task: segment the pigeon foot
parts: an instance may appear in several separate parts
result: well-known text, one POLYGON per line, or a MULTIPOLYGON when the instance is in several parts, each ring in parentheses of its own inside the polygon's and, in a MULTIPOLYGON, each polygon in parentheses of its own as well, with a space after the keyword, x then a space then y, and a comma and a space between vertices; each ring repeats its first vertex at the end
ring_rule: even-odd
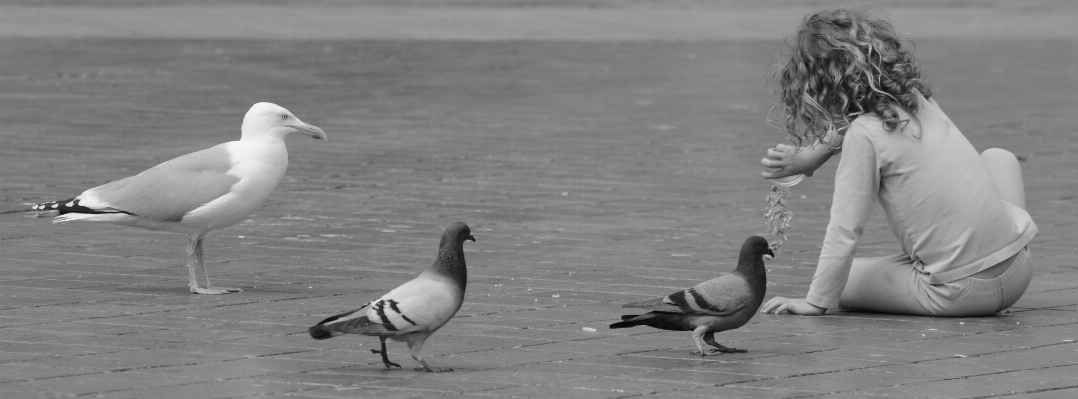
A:
POLYGON ((421 371, 439 373, 448 372, 452 372, 455 371, 451 368, 431 368, 421 367, 417 367, 413 370, 416 371, 421 371))
POLYGON ((690 355, 698 355, 702 357, 713 356, 717 356, 721 355, 721 352, 716 354, 717 350, 713 350, 709 352, 705 352, 697 350, 695 350, 690 352, 690 355))
MULTIPOLYGON (((402 366, 396 363, 389 361, 387 356, 386 356, 385 352, 377 350, 371 349, 370 351, 373 353, 378 354, 382 354, 383 356, 383 362, 386 368, 386 370, 391 370, 393 366, 394 367, 401 368, 402 366)), ((384 346, 384 341, 383 344, 384 346)))
POLYGON ((747 350, 734 348, 731 348, 720 345, 714 345, 718 348, 716 349, 711 349, 711 352, 730 353, 747 353, 747 350))

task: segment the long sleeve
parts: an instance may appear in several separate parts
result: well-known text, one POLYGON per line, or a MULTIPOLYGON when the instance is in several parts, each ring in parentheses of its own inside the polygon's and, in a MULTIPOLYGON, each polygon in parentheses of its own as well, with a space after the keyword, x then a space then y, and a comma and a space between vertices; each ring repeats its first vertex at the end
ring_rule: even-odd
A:
POLYGON ((843 141, 841 158, 837 170, 830 218, 817 268, 806 299, 810 304, 825 308, 836 308, 846 283, 859 239, 870 216, 879 191, 881 177, 877 149, 865 127, 855 122, 850 126, 843 141))

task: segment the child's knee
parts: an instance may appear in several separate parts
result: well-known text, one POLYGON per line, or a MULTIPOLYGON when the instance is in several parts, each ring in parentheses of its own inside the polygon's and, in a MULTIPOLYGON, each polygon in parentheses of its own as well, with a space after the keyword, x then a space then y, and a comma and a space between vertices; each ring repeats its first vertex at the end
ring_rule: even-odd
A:
POLYGON ((989 148, 981 153, 981 157, 990 164, 998 164, 1001 162, 1012 162, 1016 164, 1018 163, 1017 157, 1011 152, 1007 150, 999 148, 989 148))

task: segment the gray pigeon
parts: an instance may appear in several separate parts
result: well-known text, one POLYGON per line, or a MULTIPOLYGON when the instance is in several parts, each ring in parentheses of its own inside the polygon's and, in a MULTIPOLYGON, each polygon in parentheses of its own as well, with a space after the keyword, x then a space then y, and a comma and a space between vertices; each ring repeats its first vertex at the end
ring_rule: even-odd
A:
POLYGON ((447 323, 460 308, 463 302, 467 278, 466 264, 463 249, 464 240, 476 241, 466 223, 456 222, 446 228, 442 236, 437 257, 433 265, 414 279, 394 289, 377 300, 369 302, 358 309, 330 317, 309 328, 311 338, 322 340, 345 334, 359 334, 379 337, 382 351, 370 350, 374 353, 380 353, 386 369, 402 366, 387 359, 386 338, 407 342, 412 357, 422 365, 415 371, 439 372, 454 371, 450 368, 431 368, 423 359, 421 350, 427 338, 447 323))
POLYGON ((724 275, 662 298, 626 304, 622 307, 647 309, 652 311, 642 315, 622 315, 623 321, 609 325, 611 329, 625 328, 643 325, 665 330, 682 331, 693 331, 693 338, 698 350, 691 353, 706 356, 724 353, 741 353, 747 351, 723 346, 714 341, 714 333, 740 328, 751 319, 761 305, 766 291, 766 272, 763 260, 772 258, 774 254, 764 238, 754 236, 747 239, 741 249, 738 264, 733 273, 724 275), (703 351, 705 343, 717 348, 707 352, 703 351))

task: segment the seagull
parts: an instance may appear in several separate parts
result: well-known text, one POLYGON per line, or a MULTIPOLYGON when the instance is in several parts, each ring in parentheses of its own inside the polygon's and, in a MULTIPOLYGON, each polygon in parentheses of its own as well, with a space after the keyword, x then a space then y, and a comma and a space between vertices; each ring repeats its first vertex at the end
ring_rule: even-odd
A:
POLYGON ((766 273, 764 259, 772 259, 774 254, 764 237, 752 236, 745 241, 740 251, 738 264, 734 272, 707 281, 665 297, 622 305, 627 308, 643 308, 651 311, 641 315, 622 315, 623 321, 609 325, 611 329, 626 328, 643 325, 665 330, 680 331, 693 331, 692 335, 698 350, 691 353, 704 357, 724 353, 742 353, 746 350, 725 347, 714 340, 714 333, 740 328, 753 317, 761 304, 766 292, 766 273), (718 348, 704 352, 704 343, 718 348))
POLYGON ((72 199, 37 204, 30 209, 38 212, 35 218, 54 217, 53 223, 80 221, 103 222, 152 230, 160 230, 188 234, 186 251, 190 292, 200 294, 221 294, 243 291, 237 288, 214 287, 210 282, 203 261, 203 240, 208 231, 229 227, 246 219, 275 189, 285 174, 288 164, 288 156, 284 137, 297 132, 325 141, 327 137, 322 129, 303 122, 286 109, 275 104, 262 102, 252 106, 243 119, 240 139, 172 159, 136 175, 87 190, 72 199), (199 286, 196 273, 196 263, 204 278, 205 286, 199 286))
POLYGON ((369 302, 357 309, 330 317, 309 328, 311 338, 322 340, 345 334, 357 334, 380 337, 381 350, 370 350, 374 353, 379 353, 387 370, 401 365, 389 361, 385 342, 387 338, 407 342, 412 357, 421 364, 415 371, 438 372, 454 371, 450 368, 431 368, 423 359, 422 348, 426 340, 452 318, 462 305, 467 281, 467 274, 463 246, 465 240, 476 241, 468 226, 461 222, 455 222, 446 228, 441 238, 438 254, 434 264, 414 279, 392 290, 378 299, 369 302))

